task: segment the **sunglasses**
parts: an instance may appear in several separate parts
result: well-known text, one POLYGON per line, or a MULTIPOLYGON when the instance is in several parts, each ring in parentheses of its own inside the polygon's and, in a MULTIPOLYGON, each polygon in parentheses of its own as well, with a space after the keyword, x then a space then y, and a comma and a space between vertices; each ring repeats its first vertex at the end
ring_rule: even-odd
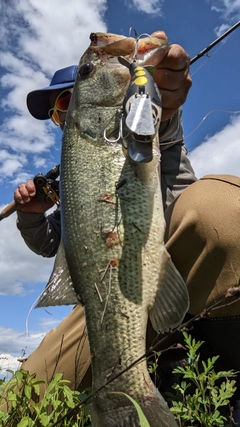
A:
POLYGON ((63 112, 67 112, 73 89, 71 88, 69 89, 67 89, 61 92, 56 99, 55 104, 53 108, 49 109, 48 114, 49 117, 51 118, 55 125, 59 126, 61 123, 58 113, 58 111, 63 112))

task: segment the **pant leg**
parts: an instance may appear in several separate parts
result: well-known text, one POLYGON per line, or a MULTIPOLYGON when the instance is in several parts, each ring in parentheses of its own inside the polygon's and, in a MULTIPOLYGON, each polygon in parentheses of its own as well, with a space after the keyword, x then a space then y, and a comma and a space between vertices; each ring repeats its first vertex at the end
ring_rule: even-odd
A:
MULTIPOLYGON (((187 285, 190 297, 190 306, 189 313, 193 315, 200 313, 204 308, 225 295, 228 288, 239 286, 240 268, 240 178, 229 175, 209 175, 188 187, 180 196, 166 211, 166 246, 175 265, 181 274, 187 285)), ((230 306, 218 310, 211 314, 211 317, 233 316, 240 315, 240 301, 230 306)))
POLYGON ((45 379, 48 383, 56 373, 63 373, 63 378, 70 381, 69 387, 72 389, 83 389, 91 386, 91 381, 90 352, 85 322, 84 309, 80 306, 76 306, 71 312, 58 326, 47 333, 38 347, 28 358, 25 362, 22 363, 21 368, 27 370, 31 373, 35 372, 38 379, 45 379))
MULTIPOLYGON (((224 296, 230 287, 239 286, 240 270, 240 178, 228 175, 210 175, 189 186, 166 211, 166 246, 175 265, 185 281, 188 288, 190 299, 190 305, 189 314, 193 316, 200 313, 205 308, 224 296)), ((214 356, 220 356, 215 366, 217 370, 228 370, 232 369, 240 371, 240 342, 238 338, 240 334, 240 303, 239 301, 210 313, 210 318, 199 320, 194 323, 190 333, 195 339, 205 341, 200 350, 202 360, 214 356)), ((234 396, 240 398, 240 375, 236 378, 237 391, 234 396)))

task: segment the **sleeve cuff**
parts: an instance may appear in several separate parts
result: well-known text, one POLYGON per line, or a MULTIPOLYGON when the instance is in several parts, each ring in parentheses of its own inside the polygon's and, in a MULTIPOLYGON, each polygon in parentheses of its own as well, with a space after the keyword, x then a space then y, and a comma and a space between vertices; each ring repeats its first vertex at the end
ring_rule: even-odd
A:
MULTIPOLYGON (((182 115, 182 108, 179 108, 177 112, 172 116, 172 118, 165 122, 162 122, 160 126, 159 133, 159 137, 160 145, 162 142, 162 144, 166 142, 173 142, 173 144, 167 145, 166 148, 167 148, 175 143, 175 141, 178 142, 183 140, 183 129, 181 117, 182 115)), ((164 149, 164 146, 162 146, 161 149, 164 149)))

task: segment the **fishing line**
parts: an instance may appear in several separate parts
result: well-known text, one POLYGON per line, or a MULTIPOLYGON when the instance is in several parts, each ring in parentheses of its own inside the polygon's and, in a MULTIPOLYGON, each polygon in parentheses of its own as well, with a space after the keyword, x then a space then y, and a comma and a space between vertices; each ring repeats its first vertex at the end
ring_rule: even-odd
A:
POLYGON ((40 296, 38 296, 31 306, 26 318, 26 337, 29 337, 29 327, 28 329, 29 322, 29 318, 32 311, 35 307, 35 306, 43 293, 45 289, 41 292, 40 296))
POLYGON ((195 128, 194 130, 187 135, 184 139, 186 139, 190 137, 191 135, 195 133, 197 129, 201 126, 207 117, 214 112, 221 112, 233 114, 237 114, 240 113, 240 110, 225 110, 219 109, 215 109, 210 111, 203 117, 203 118, 200 122, 195 128))
MULTIPOLYGON (((225 44, 226 43, 222 43, 215 51, 212 55, 206 54, 204 56, 205 60, 192 74, 191 72, 191 76, 194 76, 208 61, 208 60, 212 59, 212 58, 225 44)), ((226 42, 227 44, 227 39, 226 42)))
POLYGON ((207 61, 207 60, 201 64, 192 74, 191 72, 191 77, 195 74, 204 66, 207 61))
POLYGON ((159 143, 160 146, 166 146, 175 144, 179 142, 182 142, 188 138, 195 133, 198 129, 203 123, 208 116, 214 112, 223 112, 231 114, 236 114, 240 113, 240 110, 229 110, 215 109, 208 112, 194 129, 186 136, 185 136, 182 138, 175 140, 162 143, 159 143))

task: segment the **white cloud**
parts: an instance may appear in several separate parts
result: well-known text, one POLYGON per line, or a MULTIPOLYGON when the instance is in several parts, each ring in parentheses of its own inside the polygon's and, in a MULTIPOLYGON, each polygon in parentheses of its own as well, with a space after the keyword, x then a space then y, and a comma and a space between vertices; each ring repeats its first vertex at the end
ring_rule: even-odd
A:
MULTIPOLYGON (((25 330, 21 333, 8 328, 1 328, 0 333, 0 342, 3 353, 7 350, 7 351, 11 351, 11 354, 19 358, 20 357, 29 356, 41 342, 45 334, 45 333, 41 332, 32 334, 33 335, 26 336, 25 330)), ((1 362, 0 365, 1 367, 1 362)))
POLYGON ((83 52, 89 44, 89 36, 92 31, 100 31, 105 32, 107 29, 103 19, 107 4, 107 0, 69 0, 65 2, 42 0, 27 0, 17 2, 10 0, 6 2, 1 2, 0 8, 1 18, 1 73, 0 84, 5 94, 1 99, 0 104, 4 113, 1 120, 2 124, 0 130, 0 147, 11 151, 12 159, 2 159, 1 168, 1 177, 3 178, 6 170, 15 182, 17 178, 13 175, 21 174, 29 160, 30 153, 35 153, 35 165, 45 164, 47 154, 55 142, 54 126, 47 121, 38 121, 30 116, 26 106, 26 96, 31 91, 48 85, 54 72, 58 69, 78 63, 83 52), (25 153, 25 159, 21 158, 25 153))
MULTIPOLYGON (((9 353, 13 356, 17 358, 27 356, 33 352, 35 348, 39 345, 44 336, 46 331, 37 332, 26 334, 26 331, 19 331, 8 328, 0 327, 0 347, 2 353, 9 353)), ((1 358, 0 360, 0 367, 2 367, 1 358)))
MULTIPOLYGON (((223 24, 219 27, 216 27, 215 30, 214 30, 217 36, 218 37, 219 37, 223 34, 229 29, 230 25, 228 24, 223 24)), ((223 38, 222 43, 227 41, 225 40, 227 39, 224 39, 223 38)))
MULTIPOLYGON (((220 14, 220 15, 224 20, 225 22, 219 26, 217 26, 214 30, 218 38, 240 19, 240 0, 211 0, 211 10, 220 14)), ((222 43, 226 41, 227 40, 223 40, 222 43)))
POLYGON ((211 0, 211 9, 214 11, 221 13, 222 16, 226 19, 233 19, 236 23, 240 16, 240 0, 211 0))
MULTIPOLYGON (((44 337, 47 331, 55 327, 60 323, 62 319, 57 318, 53 317, 41 317, 38 322, 39 330, 37 331, 22 331, 14 330, 10 328, 0 327, 0 347, 1 351, 0 356, 0 378, 4 378, 8 379, 12 376, 5 371, 9 369, 14 371, 20 368, 21 363, 17 359, 19 358, 28 357, 38 346, 44 337)), ((73 309, 69 306, 69 312, 73 309)))
POLYGON ((8 372, 7 371, 9 370, 14 371, 14 372, 20 368, 20 362, 19 362, 17 357, 14 357, 10 354, 6 353, 2 353, 1 355, 0 353, 0 379, 5 379, 6 381, 10 379, 11 379, 12 375, 8 372))
POLYGON ((161 12, 162 6, 164 0, 147 0, 149 1, 143 0, 132 0, 132 3, 133 5, 138 11, 143 12, 147 14, 158 14, 158 16, 161 12))
POLYGON ((238 115, 230 118, 229 124, 213 136, 207 136, 203 142, 196 148, 189 153, 189 157, 197 176, 201 177, 207 174, 223 174, 240 175, 239 162, 240 164, 240 158, 238 154, 240 149, 240 116, 238 115))
POLYGON ((5 180, 6 177, 11 177, 15 171, 22 168, 22 166, 26 164, 26 156, 23 154, 12 154, 6 150, 2 150, 0 153, 0 181, 5 180))
MULTIPOLYGON (((47 283, 53 264, 53 259, 45 259, 33 253, 25 244, 16 225, 16 216, 15 214, 1 221, 0 245, 1 249, 0 266, 1 275, 0 286, 0 294, 5 295, 20 295, 31 291, 37 283, 47 283)), ((1 206, 0 211, 2 210, 3 206, 1 206)))

